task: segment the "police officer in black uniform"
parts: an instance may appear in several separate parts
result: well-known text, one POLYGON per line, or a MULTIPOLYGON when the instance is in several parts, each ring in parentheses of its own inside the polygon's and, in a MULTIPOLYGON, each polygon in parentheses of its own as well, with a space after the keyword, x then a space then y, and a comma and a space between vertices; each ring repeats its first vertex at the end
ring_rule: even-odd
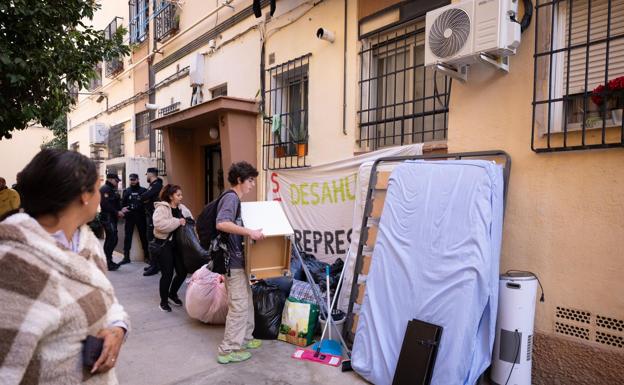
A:
POLYGON ((118 218, 125 216, 121 210, 121 200, 117 188, 118 184, 120 180, 117 174, 111 173, 106 174, 107 179, 105 183, 100 189, 101 198, 100 205, 101 209, 100 218, 105 231, 106 236, 104 244, 104 250, 107 262, 108 271, 113 271, 119 269, 119 264, 113 262, 112 255, 118 241, 117 226, 118 218))
MULTIPOLYGON (((159 200, 159 196, 163 186, 163 180, 158 177, 158 168, 151 167, 147 169, 147 179, 150 184, 145 192, 141 194, 140 198, 144 205, 147 227, 147 238, 150 242, 154 237, 153 231, 154 229, 152 217, 155 209, 154 203, 159 200)), ((149 261, 149 266, 145 268, 144 276, 149 276, 157 274, 160 270, 158 262, 150 256, 149 261)))
POLYGON ((124 257, 120 264, 130 263, 130 252, 134 229, 136 225, 144 254, 147 258, 148 249, 145 210, 143 203, 140 197, 147 189, 140 186, 137 174, 133 173, 129 175, 130 186, 123 192, 122 203, 125 221, 124 231, 125 235, 124 240, 124 257))

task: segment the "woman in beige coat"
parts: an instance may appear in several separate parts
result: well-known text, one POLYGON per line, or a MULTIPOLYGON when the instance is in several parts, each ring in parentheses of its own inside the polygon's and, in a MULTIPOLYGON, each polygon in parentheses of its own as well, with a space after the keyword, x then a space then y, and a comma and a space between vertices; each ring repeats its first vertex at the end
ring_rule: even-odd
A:
POLYGON ((181 203, 183 198, 180 186, 167 184, 162 190, 160 196, 161 201, 154 204, 155 210, 153 215, 154 235, 156 242, 162 245, 161 251, 159 257, 159 261, 161 268, 161 277, 159 286, 160 298, 160 308, 162 311, 171 312, 171 308, 169 305, 169 299, 177 306, 182 306, 182 302, 177 295, 178 291, 186 277, 187 273, 183 263, 182 257, 176 249, 173 237, 173 232, 186 224, 185 218, 192 218, 192 215, 188 208, 181 203))

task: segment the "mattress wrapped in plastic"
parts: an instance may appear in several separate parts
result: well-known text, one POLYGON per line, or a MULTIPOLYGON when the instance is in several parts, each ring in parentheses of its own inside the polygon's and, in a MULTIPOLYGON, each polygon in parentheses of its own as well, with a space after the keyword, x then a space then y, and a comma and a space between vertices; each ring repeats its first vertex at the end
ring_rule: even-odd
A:
POLYGON ((396 167, 391 175, 370 270, 366 283, 365 297, 360 312, 352 354, 352 366, 358 373, 371 382, 378 385, 391 384, 408 321, 415 318, 444 327, 431 383, 437 385, 462 384, 474 384, 479 376, 489 365, 494 339, 498 297, 498 276, 503 214, 503 171, 501 166, 486 160, 453 160, 449 161, 408 161, 396 167))

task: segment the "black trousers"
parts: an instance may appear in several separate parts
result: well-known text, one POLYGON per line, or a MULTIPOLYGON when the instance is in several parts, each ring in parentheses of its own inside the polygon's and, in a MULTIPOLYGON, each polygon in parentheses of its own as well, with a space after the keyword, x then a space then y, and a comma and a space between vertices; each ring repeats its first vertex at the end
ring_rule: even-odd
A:
POLYGON ((133 232, 136 225, 138 231, 143 251, 146 259, 148 254, 147 227, 146 222, 146 218, 143 212, 129 212, 125 217, 125 222, 124 231, 125 235, 124 240, 124 254, 128 255, 131 248, 133 232))
POLYGON ((102 223, 105 233, 105 241, 103 247, 107 262, 110 263, 112 262, 112 255, 118 241, 117 222, 110 221, 102 223))
POLYGON ((161 275, 159 289, 161 299, 161 303, 166 303, 169 295, 176 296, 178 291, 186 278, 187 273, 183 263, 182 256, 177 253, 174 245, 175 241, 158 240, 158 242, 166 242, 166 244, 163 248, 159 258, 159 263, 161 270, 161 275), (175 271, 175 278, 174 275, 174 269, 175 271))
MULTIPOLYGON (((153 230, 154 232, 153 217, 152 219, 153 212, 146 212, 145 216, 146 226, 146 237, 148 242, 150 242, 154 239, 154 235, 153 230)), ((158 268, 159 266, 157 258, 153 258, 149 253, 149 249, 146 254, 147 262, 152 266, 158 268)))

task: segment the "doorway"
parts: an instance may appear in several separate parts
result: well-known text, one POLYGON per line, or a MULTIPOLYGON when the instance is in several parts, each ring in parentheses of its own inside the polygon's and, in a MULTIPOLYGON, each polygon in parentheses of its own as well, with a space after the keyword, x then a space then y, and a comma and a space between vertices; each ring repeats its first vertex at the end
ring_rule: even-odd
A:
POLYGON ((220 145, 210 145, 205 147, 205 200, 204 204, 211 202, 217 198, 224 190, 224 178, 220 145))

